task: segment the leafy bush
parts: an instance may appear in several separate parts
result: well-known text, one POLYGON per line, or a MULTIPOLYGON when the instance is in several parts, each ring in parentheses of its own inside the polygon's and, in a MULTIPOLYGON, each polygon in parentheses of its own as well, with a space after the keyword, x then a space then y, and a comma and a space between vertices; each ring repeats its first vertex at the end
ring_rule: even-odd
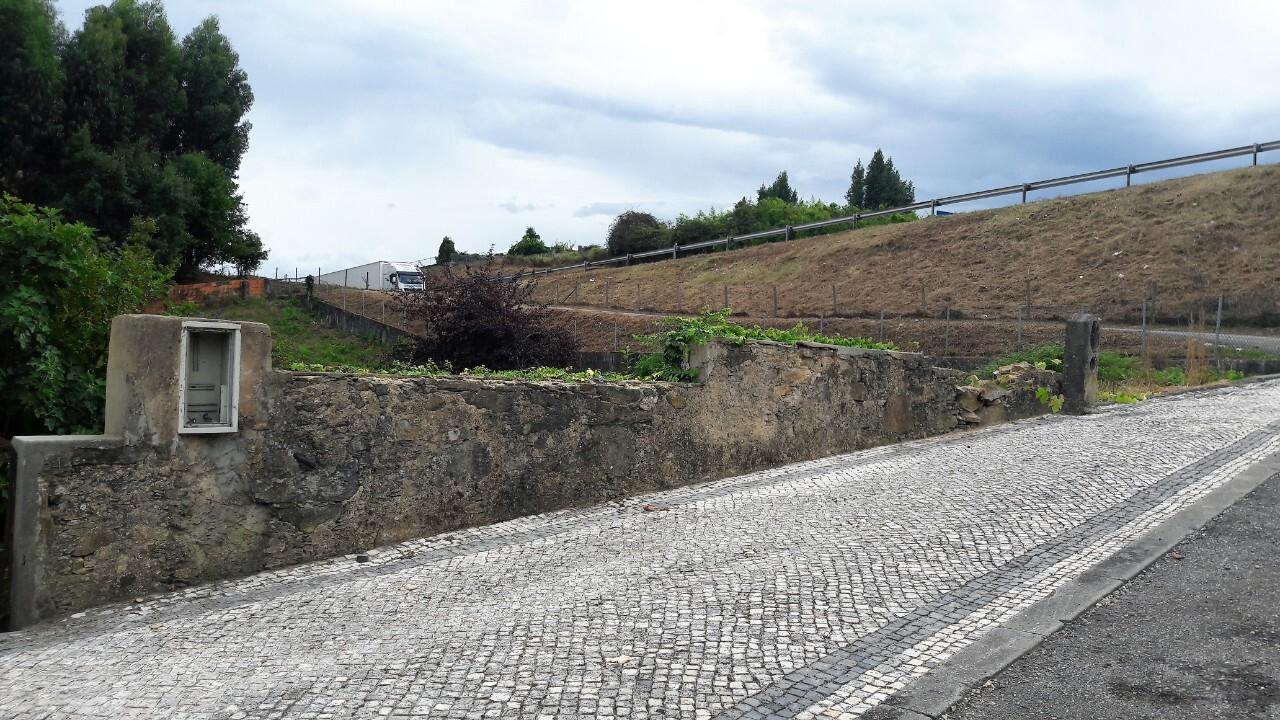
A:
POLYGON ((577 354, 577 340, 566 331, 553 325, 546 311, 532 300, 533 282, 507 277, 497 271, 491 259, 482 265, 464 268, 460 273, 448 267, 436 275, 423 292, 411 294, 405 301, 409 318, 423 323, 425 331, 405 359, 412 364, 443 363, 465 368, 483 366, 500 370, 520 369, 538 366, 568 366, 577 354))
POLYGON ((150 225, 138 222, 129 242, 119 249, 101 249, 93 229, 79 223, 65 223, 57 210, 36 207, 7 195, 0 197, 0 348, 0 434, 7 437, 17 434, 94 432, 100 430, 105 388, 105 369, 111 318, 115 315, 136 312, 163 295, 172 270, 157 267, 143 244, 150 225))
POLYGON ((628 210, 618 215, 611 223, 606 241, 606 245, 610 254, 617 256, 657 249, 671 246, 670 230, 651 213, 628 210))
POLYGON ((548 247, 541 239, 539 234, 535 231, 533 227, 528 227, 525 232, 520 241, 513 245, 508 251, 508 255, 518 256, 522 256, 546 254, 551 251, 548 247))
POLYGON ((1151 381, 1156 384, 1170 386, 1181 386, 1186 384, 1186 373, 1180 368, 1173 367, 1160 370, 1152 370, 1150 374, 1151 381))
POLYGON ((632 374, 649 379, 680 381, 696 380, 696 373, 686 367, 690 349, 694 346, 706 344, 714 339, 723 339, 735 344, 743 344, 750 340, 767 340, 791 345, 804 341, 844 346, 889 350, 896 350, 897 346, 891 343, 879 343, 866 338, 854 338, 816 334, 800 323, 789 329, 746 327, 727 321, 730 309, 715 312, 706 312, 696 317, 663 318, 657 322, 666 330, 639 338, 654 350, 636 360, 632 367, 632 374))

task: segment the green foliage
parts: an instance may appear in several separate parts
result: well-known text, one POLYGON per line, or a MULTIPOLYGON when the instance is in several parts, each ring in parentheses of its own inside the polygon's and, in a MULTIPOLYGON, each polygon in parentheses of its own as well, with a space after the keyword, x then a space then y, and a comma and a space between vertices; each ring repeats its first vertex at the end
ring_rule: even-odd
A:
POLYGON ((1036 398, 1043 404, 1049 407, 1050 411, 1054 414, 1060 413, 1065 402, 1065 397, 1061 394, 1051 394, 1047 387, 1038 387, 1035 392, 1036 398))
POLYGON ((988 363, 975 371, 978 376, 990 378, 999 367, 1022 362, 1029 363, 1039 368, 1061 371, 1062 367, 1063 348, 1061 343, 1047 343, 1007 354, 988 363))
POLYGON ((657 249, 671 245, 670 230, 652 214, 638 211, 628 210, 618 215, 611 223, 606 242, 608 250, 611 255, 617 256, 657 249))
POLYGON ((524 233, 520 241, 513 245, 508 251, 507 255, 523 256, 545 254, 550 250, 540 237, 533 227, 528 227, 524 233))
POLYGON ((67 219, 88 223, 118 247, 124 245, 137 219, 151 218, 157 221, 149 245, 160 264, 176 264, 179 277, 192 277, 200 268, 230 261, 244 272, 257 268, 266 257, 260 238, 250 230, 235 176, 247 146, 249 126, 243 119, 254 98, 230 42, 221 34, 216 18, 206 19, 179 45, 159 1, 119 0, 87 10, 83 27, 67 39, 50 4, 39 0, 0 0, 0 185, 21 191, 32 202, 57 206, 67 219), (17 102, 9 93, 27 98, 17 102))
POLYGON ((798 201, 798 193, 790 186, 786 170, 779 172, 773 183, 769 186, 761 185, 757 192, 757 199, 760 203, 769 198, 776 199, 792 205, 798 201))
POLYGON ((853 338, 815 334, 802 324, 798 324, 789 329, 745 327, 728 321, 729 309, 715 312, 706 312, 696 317, 662 318, 658 323, 665 329, 660 332, 638 338, 651 347, 654 351, 641 357, 633 364, 632 373, 643 378, 676 381, 696 381, 696 372, 686 368, 691 347, 705 344, 714 339, 722 339, 735 344, 743 344, 750 340, 767 340, 792 345, 804 341, 844 346, 889 350, 898 349, 893 343, 878 343, 866 338, 853 338))
POLYGON ((224 305, 213 305, 201 308, 188 305, 171 306, 166 312, 172 315, 191 315, 263 323, 271 327, 273 364, 279 367, 290 367, 297 364, 330 367, 362 368, 368 371, 380 371, 393 366, 392 352, 376 339, 362 337, 324 326, 311 314, 294 301, 284 300, 250 299, 224 305))
POLYGON ((863 172, 860 160, 856 163, 851 180, 851 185, 846 194, 846 199, 852 205, 869 210, 904 206, 914 202, 915 193, 913 184, 908 181, 903 181, 891 158, 886 159, 882 151, 878 148, 863 172))
POLYGON ((101 249, 90 227, 64 222, 56 210, 36 207, 6 195, 0 198, 0 346, 6 349, 0 360, 0 434, 93 432, 100 428, 104 399, 106 354, 111 318, 119 314, 136 312, 163 294, 171 273, 156 266, 150 254, 136 242, 149 227, 135 227, 134 241, 119 248, 101 249))
POLYGON ((436 264, 447 264, 452 260, 456 252, 456 248, 454 242, 449 236, 444 236, 437 251, 436 264))
POLYGON ((242 119, 252 106, 254 98, 246 73, 239 65, 239 58, 226 36, 221 33, 217 16, 210 16, 204 20, 185 37, 182 43, 178 73, 179 80, 185 93, 185 109, 178 117, 176 132, 176 151, 186 153, 202 153, 232 177, 237 174, 241 159, 248 147, 248 135, 252 125, 242 119))
POLYGON ((865 207, 866 197, 866 171, 860 158, 855 164, 851 174, 851 181, 849 189, 845 192, 846 203, 851 207, 855 207, 860 208, 865 207))
POLYGON ((59 21, 51 0, 0 0, 0 188, 40 201, 47 201, 55 194, 50 175, 56 168, 58 152, 56 143, 61 127, 63 73, 57 51, 66 33, 59 21))
POLYGON ((1186 384, 1186 374, 1182 368, 1175 367, 1171 367, 1161 370, 1152 370, 1150 373, 1150 379, 1154 384, 1169 386, 1181 386, 1186 384))

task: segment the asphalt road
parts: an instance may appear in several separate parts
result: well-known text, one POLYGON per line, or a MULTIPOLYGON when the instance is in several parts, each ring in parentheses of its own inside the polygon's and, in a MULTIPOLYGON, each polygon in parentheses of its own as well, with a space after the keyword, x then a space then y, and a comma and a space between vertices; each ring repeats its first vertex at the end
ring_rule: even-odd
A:
POLYGON ((1201 720, 1208 718, 1280 718, 1280 525, 1280 478, 1277 474, 1156 563, 995 677, 990 686, 973 692, 944 717, 948 720, 991 720, 1012 718, 1201 720))

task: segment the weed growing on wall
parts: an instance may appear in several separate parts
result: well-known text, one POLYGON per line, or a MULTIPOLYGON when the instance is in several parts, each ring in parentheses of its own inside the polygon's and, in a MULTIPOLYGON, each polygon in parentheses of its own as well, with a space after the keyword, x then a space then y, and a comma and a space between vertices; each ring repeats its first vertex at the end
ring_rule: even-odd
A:
POLYGON ((801 323, 789 329, 747 327, 727 321, 732 310, 726 309, 720 311, 703 313, 695 317, 664 318, 658 322, 664 329, 660 332, 638 338, 653 348, 653 352, 640 357, 633 365, 632 373, 652 379, 678 381, 696 381, 696 372, 686 368, 691 348, 718 339, 740 345, 751 340, 766 340, 792 345, 803 341, 850 347, 889 350, 898 350, 897 346, 892 343, 875 342, 867 338, 832 336, 815 333, 801 323))

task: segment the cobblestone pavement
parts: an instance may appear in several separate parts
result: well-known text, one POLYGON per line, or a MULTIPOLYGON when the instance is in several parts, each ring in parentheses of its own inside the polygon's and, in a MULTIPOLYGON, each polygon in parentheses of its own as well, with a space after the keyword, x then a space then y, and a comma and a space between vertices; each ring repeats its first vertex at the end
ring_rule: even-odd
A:
POLYGON ((1269 454, 1280 451, 1280 380, 1119 407, 1083 418, 1051 417, 816 461, 583 510, 542 515, 383 548, 367 564, 339 558, 82 614, 67 621, 0 636, 0 718, 102 717, 301 718, 408 716, 438 717, 855 718, 1063 582, 1269 454))

